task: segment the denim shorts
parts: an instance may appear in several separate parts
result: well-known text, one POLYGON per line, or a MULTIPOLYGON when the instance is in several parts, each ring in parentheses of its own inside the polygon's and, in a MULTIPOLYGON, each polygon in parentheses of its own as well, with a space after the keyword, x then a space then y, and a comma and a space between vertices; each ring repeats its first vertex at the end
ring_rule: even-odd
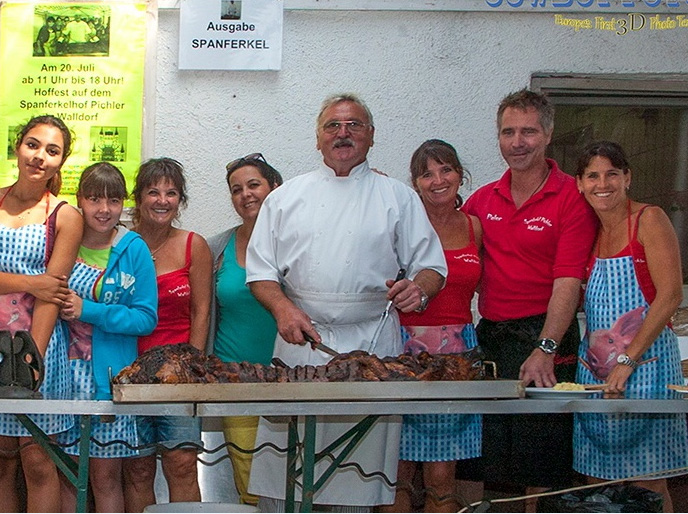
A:
POLYGON ((167 449, 193 449, 202 452, 201 427, 200 418, 194 417, 172 416, 136 416, 136 423, 140 447, 139 456, 154 455, 161 446, 167 449))

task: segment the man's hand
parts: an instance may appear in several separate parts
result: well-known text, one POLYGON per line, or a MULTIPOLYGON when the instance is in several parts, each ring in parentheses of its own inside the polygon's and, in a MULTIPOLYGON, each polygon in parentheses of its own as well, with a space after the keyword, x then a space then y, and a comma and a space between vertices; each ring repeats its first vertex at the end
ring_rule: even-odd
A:
POLYGON ((251 292, 262 305, 271 312, 276 321, 279 334, 287 343, 305 345, 304 333, 310 335, 316 342, 321 343, 322 339, 313 326, 310 316, 295 305, 286 295, 278 282, 267 280, 248 283, 251 292))
POLYGON ((309 335, 318 343, 322 342, 320 335, 315 329, 309 316, 303 311, 290 302, 290 303, 280 310, 276 317, 278 331, 280 335, 286 342, 301 345, 305 344, 305 340, 304 333, 309 335))
POLYGON ((391 279, 386 281, 386 286, 390 288, 387 294, 388 300, 392 300, 395 307, 405 313, 411 312, 416 309, 421 305, 421 297, 423 292, 420 286, 413 281, 408 279, 403 279, 397 282, 391 279))
POLYGON ((70 293, 67 281, 67 277, 63 276, 55 276, 48 274, 39 274, 41 275, 26 276, 27 284, 27 292, 31 294, 38 299, 47 302, 56 304, 62 306, 66 300, 70 293))
POLYGON ((553 387, 557 382, 554 372, 554 354, 547 354, 536 347, 520 368, 519 377, 523 382, 524 386, 529 386, 533 381, 536 387, 553 387))

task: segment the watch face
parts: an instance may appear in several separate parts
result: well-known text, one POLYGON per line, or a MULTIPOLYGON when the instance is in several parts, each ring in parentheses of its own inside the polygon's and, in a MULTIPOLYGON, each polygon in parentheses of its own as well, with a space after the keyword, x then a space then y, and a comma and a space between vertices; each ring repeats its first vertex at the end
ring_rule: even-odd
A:
POLYGON ((632 359, 626 354, 620 354, 617 358, 617 362, 620 364, 625 365, 630 367, 634 370, 638 368, 638 363, 632 359))
POLYGON ((621 364, 625 364, 630 365, 630 364, 632 361, 628 355, 626 354, 620 354, 617 358, 617 362, 621 364))
POLYGON ((424 293, 421 293, 420 303, 419 307, 414 311, 420 313, 421 313, 425 311, 427 309, 429 301, 429 297, 424 293))
POLYGON ((558 345, 554 340, 545 338, 545 339, 540 340, 539 345, 539 346, 544 352, 549 353, 553 353, 557 350, 558 345))

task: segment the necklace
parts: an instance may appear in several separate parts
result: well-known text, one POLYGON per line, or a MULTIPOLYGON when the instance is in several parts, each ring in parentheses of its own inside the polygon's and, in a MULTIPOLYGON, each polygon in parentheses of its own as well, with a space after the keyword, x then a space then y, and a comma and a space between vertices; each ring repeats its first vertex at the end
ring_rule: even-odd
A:
POLYGON ((530 198, 540 190, 540 189, 545 183, 549 176, 551 172, 551 169, 548 169, 548 173, 544 176, 542 180, 538 185, 528 197, 529 198, 530 198))
MULTIPOLYGON (((26 209, 20 213, 15 215, 17 219, 24 220, 29 217, 32 211, 38 204, 37 204, 27 209, 26 209)), ((13 184, 8 190, 5 194, 0 201, 1 206, 6 197, 10 196, 15 184, 13 184)), ((48 197, 49 192, 46 188, 45 196, 46 204, 46 217, 49 210, 50 204, 48 197)), ((11 195, 19 202, 20 200, 15 195, 11 195)))
POLYGON ((156 258, 155 256, 158 251, 162 249, 162 248, 168 241, 171 235, 172 231, 170 229, 170 232, 168 232, 167 236, 163 242, 155 249, 151 251, 151 255, 152 259, 155 263, 156 258))

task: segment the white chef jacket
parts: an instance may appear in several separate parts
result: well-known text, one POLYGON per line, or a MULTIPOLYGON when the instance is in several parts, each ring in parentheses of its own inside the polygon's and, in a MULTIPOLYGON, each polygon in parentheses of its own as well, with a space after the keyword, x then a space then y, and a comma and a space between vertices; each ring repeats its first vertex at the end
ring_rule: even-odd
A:
MULTIPOLYGON (((316 171, 293 178, 269 194, 262 206, 248 246, 246 259, 247 283, 268 280, 281 283, 288 297, 310 316, 324 343, 342 353, 360 349, 367 350, 387 300, 386 280, 395 278, 399 268, 406 268, 409 279, 423 269, 432 269, 446 277, 447 269, 441 244, 428 219, 420 198, 412 189, 397 180, 372 172, 366 161, 353 169, 348 177, 338 177, 324 164, 316 171)), ((380 479, 362 481, 353 469, 345 469, 337 472, 314 497, 315 503, 335 505, 376 505, 393 502, 395 492, 380 479)), ((347 460, 358 462, 366 472, 383 470, 392 481, 396 480, 398 457, 399 425, 398 418, 392 423, 380 420, 347 460)), ((270 450, 255 453, 249 489, 255 495, 284 499, 286 456, 270 450)), ((328 363, 329 356, 306 345, 302 346, 286 343, 278 334, 274 354, 289 365, 328 363)), ((398 355, 402 350, 397 312, 393 308, 375 350, 377 356, 398 355)), ((351 427, 352 418, 319 417, 316 450, 320 449, 351 427)), ((286 448, 286 426, 261 420, 256 445, 269 441, 286 448)))

